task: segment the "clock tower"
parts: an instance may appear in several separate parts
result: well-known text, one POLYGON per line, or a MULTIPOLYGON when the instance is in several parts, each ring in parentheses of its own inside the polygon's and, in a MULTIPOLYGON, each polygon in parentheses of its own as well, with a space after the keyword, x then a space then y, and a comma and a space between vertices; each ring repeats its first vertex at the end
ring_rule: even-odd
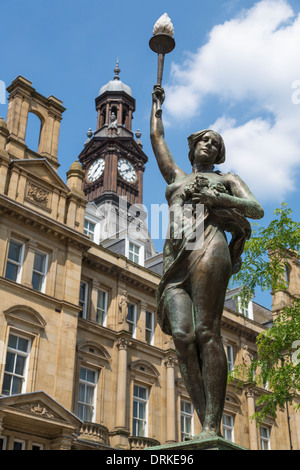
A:
POLYGON ((84 172, 83 190, 88 200, 86 211, 86 234, 90 235, 96 243, 126 256, 138 263, 144 265, 145 260, 156 253, 145 223, 146 215, 143 204, 143 176, 146 163, 148 159, 142 149, 141 134, 137 129, 134 136, 132 129, 132 121, 135 108, 135 102, 130 87, 122 82, 119 77, 120 70, 117 62, 114 79, 101 87, 98 95, 95 100, 97 115, 97 127, 95 131, 89 130, 87 134, 88 138, 81 153, 78 157, 84 172), (134 227, 138 236, 133 238, 134 227))
POLYGON ((139 139, 141 135, 138 130, 135 134, 136 140, 132 130, 132 121, 135 108, 135 102, 130 87, 123 83, 119 77, 120 70, 117 62, 114 78, 101 88, 95 101, 97 114, 97 128, 93 133, 90 129, 87 133, 88 139, 83 150, 78 157, 85 174, 83 189, 89 202, 93 202, 98 206, 107 201, 112 201, 117 205, 119 197, 126 198, 129 204, 142 204, 143 198, 143 175, 148 158, 142 150, 142 145, 139 139))

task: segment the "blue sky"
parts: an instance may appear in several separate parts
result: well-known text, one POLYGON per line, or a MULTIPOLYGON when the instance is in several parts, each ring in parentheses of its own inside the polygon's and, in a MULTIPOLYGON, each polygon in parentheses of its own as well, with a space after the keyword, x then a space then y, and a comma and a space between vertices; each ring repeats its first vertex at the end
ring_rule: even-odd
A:
MULTIPOLYGON (((101 86, 113 78, 116 59, 119 57, 120 79, 131 87, 136 103, 133 125, 134 131, 141 129, 143 148, 149 159, 144 177, 144 203, 150 212, 150 204, 164 204, 165 183, 160 174, 152 151, 149 135, 149 121, 152 88, 156 80, 157 58, 148 45, 155 21, 166 11, 174 24, 176 48, 166 56, 163 83, 167 95, 163 113, 167 141, 179 166, 189 172, 187 138, 191 133, 204 128, 214 128, 224 136, 228 158, 219 170, 236 172, 249 186, 265 209, 265 217, 259 222, 266 226, 273 216, 273 211, 284 201, 293 211, 295 220, 299 221, 300 141, 300 80, 300 4, 298 0, 222 0, 202 1, 154 0, 150 2, 131 0, 102 1, 54 0, 50 2, 34 0, 1 2, 1 55, 0 78, 7 86, 19 75, 26 77, 39 92, 47 96, 53 95, 62 100, 66 108, 61 125, 59 152, 60 167, 59 174, 65 180, 66 172, 82 150, 87 130, 96 128, 95 100, 101 86)), ((7 106, 0 97, 0 116, 6 118, 7 106)), ((257 296, 258 301, 270 307, 270 296, 257 296)), ((155 243, 159 251, 162 247, 162 240, 155 243)), ((28 137, 29 148, 36 145, 28 137)), ((35 135, 33 120, 32 131, 35 135)))

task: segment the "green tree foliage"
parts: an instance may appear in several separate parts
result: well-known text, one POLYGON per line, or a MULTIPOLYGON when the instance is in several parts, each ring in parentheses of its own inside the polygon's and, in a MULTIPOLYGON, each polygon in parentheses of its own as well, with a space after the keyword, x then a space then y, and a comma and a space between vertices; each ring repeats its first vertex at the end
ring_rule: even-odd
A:
MULTIPOLYGON (((277 411, 298 396, 300 391, 300 296, 289 305, 285 307, 274 321, 272 327, 265 330, 257 337, 257 357, 252 362, 251 367, 247 367, 243 364, 236 367, 232 373, 230 379, 235 378, 263 387, 267 386, 267 391, 260 396, 257 401, 258 409, 253 417, 260 423, 268 414, 276 417, 277 411)), ((251 239, 246 243, 242 268, 233 278, 234 284, 242 287, 242 301, 247 302, 254 293, 257 287, 274 292, 283 291, 288 288, 288 277, 286 273, 287 258, 292 254, 299 254, 300 244, 300 223, 293 221, 291 217, 292 210, 287 208, 286 204, 282 204, 281 208, 275 210, 275 217, 266 229, 255 223, 251 239)))

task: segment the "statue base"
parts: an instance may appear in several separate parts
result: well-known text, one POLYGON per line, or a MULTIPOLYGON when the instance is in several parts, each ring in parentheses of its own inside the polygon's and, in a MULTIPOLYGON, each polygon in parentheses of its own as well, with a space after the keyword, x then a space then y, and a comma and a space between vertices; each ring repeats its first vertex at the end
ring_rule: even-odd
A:
POLYGON ((148 450, 153 452, 158 451, 183 451, 218 450, 247 450, 247 449, 223 438, 218 436, 201 435, 201 434, 189 440, 187 440, 177 443, 173 443, 150 447, 145 448, 144 450, 148 450))

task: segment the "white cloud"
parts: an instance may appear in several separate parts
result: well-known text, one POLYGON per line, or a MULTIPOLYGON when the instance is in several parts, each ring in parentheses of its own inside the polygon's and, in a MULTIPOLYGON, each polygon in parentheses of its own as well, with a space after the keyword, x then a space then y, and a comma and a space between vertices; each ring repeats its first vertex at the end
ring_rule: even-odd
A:
MULTIPOLYGON (((261 0, 250 9, 242 11, 240 15, 212 29, 206 44, 194 53, 188 54, 183 64, 172 64, 171 83, 166 89, 166 107, 168 123, 172 120, 193 118, 198 114, 203 102, 212 95, 220 99, 220 117, 210 126, 222 133, 227 148, 228 162, 224 167, 231 168, 243 177, 256 195, 264 200, 274 198, 283 200, 288 191, 295 187, 294 170, 300 162, 300 104, 292 104, 292 95, 298 92, 292 87, 296 80, 300 80, 299 46, 300 42, 300 15, 296 16, 286 0, 261 0), (230 112, 236 112, 239 104, 251 104, 252 118, 247 122, 240 123, 235 116, 230 116, 230 112)), ((300 97, 300 92, 295 96, 300 97)))

